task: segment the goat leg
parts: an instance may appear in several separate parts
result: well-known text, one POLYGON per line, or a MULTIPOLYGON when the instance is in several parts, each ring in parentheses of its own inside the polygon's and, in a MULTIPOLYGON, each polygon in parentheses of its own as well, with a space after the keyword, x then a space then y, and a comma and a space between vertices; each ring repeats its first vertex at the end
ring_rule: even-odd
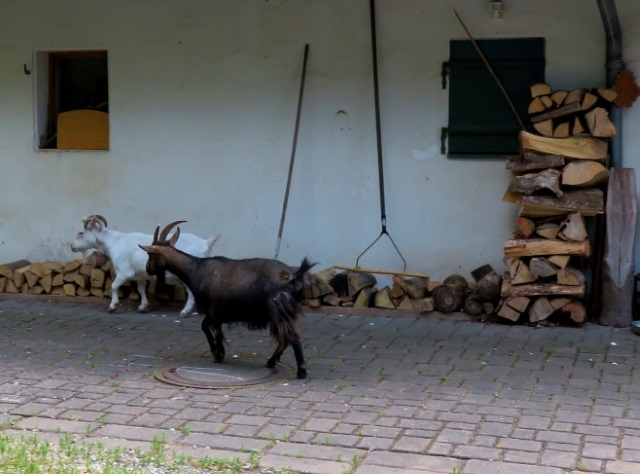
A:
POLYGON ((108 311, 109 313, 113 313, 116 310, 119 303, 118 291, 120 286, 127 280, 119 274, 116 274, 111 286, 112 295, 111 300, 108 311))
POLYGON ((201 324, 201 328, 205 335, 209 345, 210 349, 212 355, 215 356, 216 352, 216 344, 213 336, 211 332, 211 326, 209 318, 205 317, 201 324))
POLYGON ((297 379, 305 379, 307 376, 307 370, 304 358, 301 342, 297 341, 292 344, 297 365, 297 379))
POLYGON ((136 280, 137 288, 139 294, 141 299, 141 302, 137 309, 138 312, 143 313, 147 312, 149 305, 148 296, 147 298, 146 289, 147 279, 139 279, 141 280, 136 280))
POLYGON ((280 358, 286 348, 288 344, 283 342, 278 344, 273 354, 269 359, 266 364, 267 368, 272 368, 276 366, 280 361, 280 358))
POLYGON ((217 364, 223 362, 225 355, 224 341, 224 337, 221 323, 215 321, 212 326, 215 339, 216 352, 214 354, 214 360, 217 364))

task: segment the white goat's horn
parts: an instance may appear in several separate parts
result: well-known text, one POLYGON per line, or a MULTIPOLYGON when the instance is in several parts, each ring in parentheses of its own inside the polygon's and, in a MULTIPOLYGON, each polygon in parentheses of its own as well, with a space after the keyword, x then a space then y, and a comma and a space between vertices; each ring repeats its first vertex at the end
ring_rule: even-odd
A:
POLYGON ((95 215, 96 218, 101 221, 104 225, 104 227, 106 227, 108 226, 106 218, 100 215, 95 215))
POLYGON ((159 239, 162 241, 166 241, 167 236, 171 229, 177 225, 183 223, 187 222, 183 220, 179 220, 181 221, 175 221, 169 224, 164 228, 160 234, 159 239))

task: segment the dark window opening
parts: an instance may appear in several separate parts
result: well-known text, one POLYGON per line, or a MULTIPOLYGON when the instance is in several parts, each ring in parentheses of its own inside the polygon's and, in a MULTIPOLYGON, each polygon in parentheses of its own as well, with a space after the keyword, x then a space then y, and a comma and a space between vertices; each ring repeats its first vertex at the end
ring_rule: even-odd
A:
POLYGON ((47 52, 47 81, 46 124, 40 131, 38 147, 48 149, 108 149, 109 138, 108 121, 109 105, 107 51, 75 51, 71 52, 47 52))
MULTIPOLYGON (((448 73, 449 101, 449 124, 443 131, 443 154, 447 139, 446 152, 448 157, 494 157, 517 154, 519 149, 518 136, 521 127, 506 99, 470 40, 451 40, 450 45, 450 61, 444 65, 443 74, 448 73)), ((478 45, 509 96, 518 114, 528 131, 533 130, 527 111, 531 99, 530 85, 545 81, 544 38, 525 38, 518 39, 477 40, 478 45)))

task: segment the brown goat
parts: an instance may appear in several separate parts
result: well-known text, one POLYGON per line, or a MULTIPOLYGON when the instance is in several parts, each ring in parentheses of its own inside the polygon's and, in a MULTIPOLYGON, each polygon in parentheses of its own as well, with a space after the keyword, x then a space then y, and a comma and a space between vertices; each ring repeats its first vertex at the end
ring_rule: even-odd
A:
POLYGON ((302 311, 301 303, 302 291, 308 284, 307 273, 314 265, 305 257, 297 271, 277 260, 257 258, 236 260, 223 257, 198 258, 174 248, 181 232, 179 226, 168 241, 167 236, 172 228, 185 221, 177 221, 167 225, 159 235, 159 225, 155 231, 152 245, 140 245, 148 254, 146 269, 150 275, 156 275, 166 270, 178 277, 193 293, 198 308, 205 316, 201 326, 216 362, 222 362, 225 354, 222 323, 242 322, 251 330, 268 328, 277 345, 275 351, 266 364, 270 369, 276 365, 287 346, 292 345, 297 365, 297 378, 304 379, 307 375, 297 320, 302 311))

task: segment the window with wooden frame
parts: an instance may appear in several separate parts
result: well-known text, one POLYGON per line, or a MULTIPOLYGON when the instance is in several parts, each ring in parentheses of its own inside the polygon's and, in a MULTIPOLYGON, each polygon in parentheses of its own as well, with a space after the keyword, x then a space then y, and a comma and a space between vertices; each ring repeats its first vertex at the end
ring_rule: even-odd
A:
POLYGON ((91 51, 42 51, 36 53, 37 75, 36 79, 37 115, 36 126, 38 148, 43 149, 76 150, 109 150, 109 96, 107 51, 99 50, 91 51))
MULTIPOLYGON (((519 149, 518 136, 521 127, 511 107, 471 41, 467 40, 451 40, 450 45, 450 57, 448 62, 443 63, 443 88, 449 88, 449 117, 448 126, 442 129, 442 153, 450 157, 498 157, 517 154, 519 149)), ((477 40, 477 44, 504 88, 518 114, 529 131, 531 126, 527 110, 531 100, 530 85, 545 81, 544 38, 523 38, 519 39, 503 39, 477 40)))

